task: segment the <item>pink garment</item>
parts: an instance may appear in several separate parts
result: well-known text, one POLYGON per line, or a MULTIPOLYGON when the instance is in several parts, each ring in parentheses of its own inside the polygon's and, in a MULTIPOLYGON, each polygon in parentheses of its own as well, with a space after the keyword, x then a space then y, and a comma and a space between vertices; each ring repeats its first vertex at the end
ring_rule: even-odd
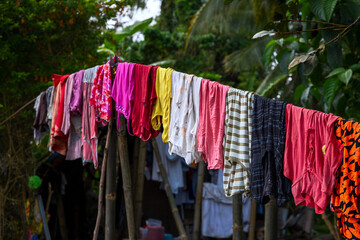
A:
POLYGON ((71 74, 68 78, 66 82, 65 88, 64 99, 64 107, 63 118, 62 123, 61 130, 66 136, 69 132, 70 128, 70 102, 72 95, 73 83, 75 74, 71 74))
POLYGON ((83 104, 82 135, 83 157, 83 162, 84 164, 88 162, 93 162, 95 170, 98 165, 97 158, 97 135, 96 116, 96 112, 94 107, 89 105, 90 94, 92 85, 92 83, 83 83, 83 104))
POLYGON ((294 199, 296 205, 304 205, 315 208, 315 212, 318 214, 324 213, 326 208, 330 201, 330 197, 335 183, 335 175, 342 159, 342 150, 343 146, 337 141, 334 132, 334 123, 338 117, 333 115, 303 108, 288 104, 286 108, 286 142, 284 158, 284 175, 292 181, 292 192, 294 199))
POLYGON ((128 63, 124 62, 118 64, 115 77, 111 95, 115 102, 115 108, 118 113, 117 122, 117 128, 120 129, 120 114, 123 114, 128 121, 127 126, 128 124, 128 131, 130 135, 132 135, 129 130, 129 120, 131 116, 131 112, 134 99, 134 71, 135 63, 128 63))
POLYGON ((93 105, 96 111, 97 121, 100 122, 100 111, 101 107, 102 89, 102 84, 104 76, 103 71, 103 69, 105 65, 100 65, 97 70, 96 75, 94 79, 93 84, 91 89, 91 93, 89 102, 92 107, 93 105))
POLYGON ((200 94, 199 124, 198 127, 198 151, 203 154, 204 161, 208 163, 208 169, 216 169, 223 168, 224 164, 223 147, 224 128, 226 107, 226 97, 229 87, 216 82, 205 79, 202 79, 200 94))

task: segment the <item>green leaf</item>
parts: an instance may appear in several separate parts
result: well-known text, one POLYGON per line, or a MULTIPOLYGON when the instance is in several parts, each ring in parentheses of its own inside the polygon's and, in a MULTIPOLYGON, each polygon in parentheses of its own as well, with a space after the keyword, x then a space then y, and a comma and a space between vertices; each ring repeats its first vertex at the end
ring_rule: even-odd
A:
POLYGON ((329 112, 331 109, 332 103, 334 99, 335 95, 339 85, 339 79, 335 77, 334 77, 327 79, 324 84, 323 89, 324 100, 326 107, 326 108, 328 111, 325 112, 329 112))
POLYGON ((355 64, 351 66, 350 65, 350 69, 353 71, 359 70, 360 68, 360 64, 355 64))
POLYGON ((341 68, 337 68, 330 72, 326 77, 327 78, 337 75, 346 71, 345 70, 343 67, 339 67, 341 68))
POLYGON ((337 0, 313 0, 315 1, 310 1, 310 8, 313 13, 320 19, 328 21, 330 20, 334 10, 337 3, 337 0))
POLYGON ((338 75, 339 79, 344 83, 346 84, 344 85, 348 85, 348 84, 352 76, 352 70, 350 69, 346 70, 345 72, 338 75))
POLYGON ((286 74, 281 73, 281 72, 278 66, 276 68, 269 73, 260 85, 255 92, 259 95, 262 96, 266 96, 270 94, 276 87, 279 84, 287 79, 288 75, 286 74))
POLYGON ((131 36, 137 32, 145 29, 150 25, 153 19, 154 18, 150 18, 148 19, 134 23, 134 24, 127 27, 114 34, 113 39, 118 42, 119 42, 126 38, 127 37, 131 36))
POLYGON ((311 92, 312 90, 312 94, 316 99, 316 100, 320 102, 322 97, 322 96, 318 88, 316 87, 312 87, 311 92))
POLYGON ((305 108, 309 99, 310 92, 312 87, 312 86, 311 82, 308 87, 304 90, 301 96, 301 103, 305 108))
POLYGON ((274 40, 272 40, 266 45, 263 57, 264 64, 266 68, 268 68, 270 64, 272 55, 273 55, 274 50, 276 46, 276 41, 274 40))
POLYGON ((337 3, 337 0, 324 0, 323 6, 325 18, 326 21, 329 21, 330 20, 334 10, 337 3))
POLYGON ((305 86, 301 84, 301 85, 298 86, 295 90, 294 94, 294 98, 295 102, 298 102, 300 98, 302 95, 302 94, 306 88, 305 86))

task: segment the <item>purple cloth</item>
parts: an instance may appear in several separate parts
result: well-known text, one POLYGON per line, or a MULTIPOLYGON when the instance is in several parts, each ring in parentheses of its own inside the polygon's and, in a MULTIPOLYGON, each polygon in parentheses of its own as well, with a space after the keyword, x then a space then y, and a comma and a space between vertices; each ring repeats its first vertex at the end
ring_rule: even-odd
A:
POLYGON ((120 119, 119 117, 122 113, 128 121, 128 132, 129 130, 129 119, 131 115, 131 103, 134 99, 134 71, 135 63, 128 63, 124 62, 118 64, 114 81, 111 95, 115 102, 116 111, 118 112, 118 116, 117 127, 119 130, 120 126, 120 119))
POLYGON ((70 128, 70 102, 72 95, 73 84, 74 80, 74 75, 76 74, 71 74, 68 78, 66 82, 65 88, 64 99, 64 106, 63 119, 61 129, 61 130, 66 136, 69 132, 70 128))
POLYGON ((82 82, 85 69, 80 71, 75 73, 73 83, 72 94, 70 104, 70 113, 73 114, 82 114, 83 102, 83 86, 82 82))

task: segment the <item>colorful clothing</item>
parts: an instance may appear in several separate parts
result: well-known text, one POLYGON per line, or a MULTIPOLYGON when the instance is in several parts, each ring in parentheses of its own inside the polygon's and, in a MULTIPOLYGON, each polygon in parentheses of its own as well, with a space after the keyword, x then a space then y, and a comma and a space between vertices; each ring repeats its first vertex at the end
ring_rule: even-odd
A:
MULTIPOLYGON (((201 158, 201 154, 197 150, 195 144, 195 139, 197 131, 197 119, 199 115, 196 116, 196 105, 199 107, 199 96, 201 83, 201 79, 184 73, 173 71, 172 76, 172 93, 171 112, 169 132, 169 152, 170 154, 174 153, 184 158, 187 164, 191 164, 193 162, 199 162, 201 158), (198 96, 194 100, 194 95, 198 96), (197 103, 193 102, 197 100, 197 103)), ((197 109, 197 115, 199 112, 197 107, 197 109)))
POLYGON ((133 108, 131 115, 132 122, 131 122, 133 133, 144 141, 148 141, 149 139, 157 136, 160 132, 154 130, 151 125, 151 114, 157 98, 156 93, 155 87, 157 67, 137 64, 135 66, 134 87, 135 85, 134 92, 133 108))
POLYGON ((134 71, 135 63, 129 63, 123 62, 125 63, 119 63, 116 70, 116 75, 115 77, 111 95, 115 102, 115 108, 118 113, 117 122, 117 128, 120 129, 120 114, 123 114, 127 121, 128 131, 131 136, 129 128, 129 121, 131 116, 132 106, 134 99, 134 71))
POLYGON ((252 125, 253 103, 253 98, 254 94, 252 92, 244 91, 233 88, 229 88, 226 98, 225 130, 224 139, 224 161, 223 184, 225 195, 229 197, 239 193, 244 193, 248 195, 250 191, 250 174, 251 152, 252 125))
POLYGON ((291 199, 291 183, 289 179, 285 177, 283 173, 284 165, 285 137, 286 136, 285 121, 285 117, 286 103, 255 95, 254 98, 254 104, 252 126, 252 139, 251 143, 252 147, 251 152, 251 179, 250 183, 252 195, 257 202, 263 204, 267 203, 270 199, 269 196, 275 197, 278 206, 281 206, 291 199))
POLYGON ((337 224, 341 233, 345 239, 360 239, 360 146, 360 124, 354 121, 346 120, 339 118, 335 123, 335 132, 337 140, 344 146, 343 151, 343 156, 341 165, 336 175, 336 181, 331 201, 331 208, 337 215, 338 220, 337 224))
POLYGON ((82 125, 82 142, 83 160, 83 164, 90 162, 94 163, 94 167, 96 170, 98 165, 97 154, 97 134, 96 115, 96 111, 94 107, 89 104, 90 100, 91 91, 94 79, 98 70, 98 66, 85 70, 83 78, 83 102, 82 125))
POLYGON ((154 109, 153 109, 151 122, 154 130, 160 130, 161 124, 162 122, 163 128, 162 138, 165 143, 168 142, 168 137, 170 118, 171 95, 171 85, 173 69, 169 68, 165 69, 160 67, 157 69, 156 80, 156 84, 155 84, 157 99, 154 109))
POLYGON ((210 81, 204 78, 201 85, 200 96, 199 122, 198 129, 198 151, 202 154, 204 161, 208 163, 208 169, 218 169, 224 167, 223 141, 226 107, 226 97, 229 87, 216 82, 210 81))
POLYGON ((286 142, 284 160, 284 175, 292 181, 292 192, 294 199, 296 205, 305 205, 310 207, 314 207, 317 214, 323 214, 329 203, 331 194, 336 180, 335 175, 342 159, 342 146, 336 139, 334 132, 334 123, 338 117, 333 115, 298 107, 288 104, 286 107, 286 142))
POLYGON ((82 82, 85 69, 75 73, 73 81, 73 85, 70 103, 70 113, 76 115, 80 115, 82 114, 83 98, 82 99, 83 94, 83 90, 82 88, 83 84, 82 82))
POLYGON ((62 75, 53 74, 52 78, 55 89, 55 93, 53 107, 51 128, 49 144, 50 150, 57 152, 62 155, 66 155, 67 145, 67 137, 61 132, 61 128, 63 116, 64 106, 64 100, 65 86, 66 80, 69 75, 60 76, 62 75))

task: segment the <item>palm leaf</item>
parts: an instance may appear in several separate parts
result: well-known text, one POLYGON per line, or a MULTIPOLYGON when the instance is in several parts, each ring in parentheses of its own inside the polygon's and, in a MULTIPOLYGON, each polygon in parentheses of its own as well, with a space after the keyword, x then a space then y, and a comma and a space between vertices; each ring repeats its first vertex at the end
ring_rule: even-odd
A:
POLYGON ((281 72, 279 68, 279 66, 277 66, 269 73, 260 85, 255 92, 257 94, 261 96, 268 96, 276 87, 279 84, 287 79, 288 75, 281 72))

